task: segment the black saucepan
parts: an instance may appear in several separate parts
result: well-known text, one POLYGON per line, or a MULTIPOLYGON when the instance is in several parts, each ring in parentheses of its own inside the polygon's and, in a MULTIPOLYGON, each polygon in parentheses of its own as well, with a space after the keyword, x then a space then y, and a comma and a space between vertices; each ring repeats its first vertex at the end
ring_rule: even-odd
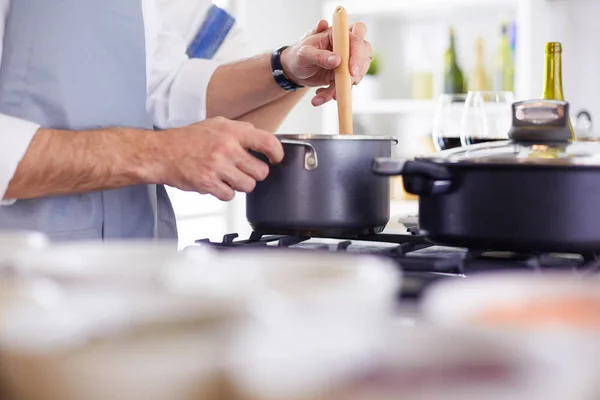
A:
POLYGON ((339 129, 339 135, 291 135, 279 136, 284 148, 285 156, 280 164, 270 166, 270 172, 266 180, 258 183, 254 191, 246 196, 246 217, 254 231, 263 234, 287 234, 307 236, 351 237, 382 232, 389 220, 390 214, 390 179, 374 175, 371 170, 373 159, 391 156, 392 145, 397 141, 393 138, 352 134, 352 105, 351 96, 352 82, 349 69, 350 51, 350 38, 347 13, 343 7, 336 7, 332 20, 334 52, 342 57, 342 62, 335 72, 339 129))
POLYGON ((513 125, 507 142, 486 143, 441 152, 431 157, 424 157, 409 161, 381 158, 374 161, 373 168, 374 174, 387 176, 402 175, 407 192, 419 195, 419 230, 432 242, 483 250, 497 250, 595 253, 600 250, 600 142, 571 142, 572 132, 569 127, 569 108, 566 102, 531 100, 513 104, 513 125))
MULTIPOLYGON (((390 179, 372 174, 372 159, 391 156, 392 147, 396 140, 388 137, 353 135, 279 135, 286 156, 279 165, 270 165, 270 172, 266 180, 257 183, 255 190, 246 196, 246 217, 254 231, 269 234, 291 234, 296 235, 350 237, 381 232, 389 221, 390 213, 390 179)), ((263 155, 254 154, 267 162, 263 155)))

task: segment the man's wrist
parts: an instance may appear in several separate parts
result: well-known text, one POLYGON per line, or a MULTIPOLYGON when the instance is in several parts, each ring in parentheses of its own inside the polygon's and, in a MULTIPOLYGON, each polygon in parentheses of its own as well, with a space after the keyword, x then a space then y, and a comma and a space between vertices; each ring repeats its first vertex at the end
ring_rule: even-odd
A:
POLYGON ((130 165, 133 174, 136 180, 143 184, 165 184, 166 170, 165 162, 168 157, 169 152, 167 147, 169 143, 168 136, 168 131, 154 131, 146 130, 142 132, 137 132, 138 135, 143 135, 143 138, 137 142, 142 144, 138 150, 139 158, 134 163, 130 165))
POLYGON ((293 60, 290 59, 289 47, 285 46, 275 50, 271 56, 271 64, 273 77, 278 85, 286 91, 295 91, 304 87, 299 84, 290 72, 293 60))

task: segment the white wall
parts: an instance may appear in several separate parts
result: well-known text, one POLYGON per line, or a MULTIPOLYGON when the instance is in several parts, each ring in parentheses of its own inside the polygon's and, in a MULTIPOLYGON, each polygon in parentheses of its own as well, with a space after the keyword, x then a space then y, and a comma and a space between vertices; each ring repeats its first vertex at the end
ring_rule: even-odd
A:
MULTIPOLYGON (((257 51, 270 51, 280 46, 294 43, 298 40, 317 23, 321 15, 321 0, 238 0, 238 17, 241 24, 246 28, 251 42, 257 51)), ((310 92, 292 112, 281 127, 280 132, 285 133, 317 133, 321 128, 321 111, 313 107, 310 103, 310 92)))
POLYGON ((548 37, 554 37, 563 42, 563 85, 566 100, 571 103, 572 114, 583 108, 589 109, 596 122, 600 121, 600 99, 598 95, 600 90, 600 24, 597 20, 600 15, 600 0, 564 0, 551 3, 551 14, 550 31, 548 37))

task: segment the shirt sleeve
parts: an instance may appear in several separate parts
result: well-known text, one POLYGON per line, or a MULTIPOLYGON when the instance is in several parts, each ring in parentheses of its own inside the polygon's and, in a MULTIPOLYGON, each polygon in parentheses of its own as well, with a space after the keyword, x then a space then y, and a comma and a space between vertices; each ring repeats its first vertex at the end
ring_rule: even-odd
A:
MULTIPOLYGON (((0 206, 12 205, 16 200, 2 200, 18 166, 39 126, 31 122, 5 115, 0 114, 0 206)), ((10 0, 0 0, 0 61, 2 57, 3 41, 6 19, 10 5, 10 0)))
POLYGON ((208 84, 219 64, 215 61, 202 59, 190 59, 187 53, 187 44, 182 36, 175 30, 162 23, 156 9, 156 4, 152 4, 152 10, 145 14, 146 26, 154 27, 156 34, 154 38, 155 43, 151 56, 148 75, 148 93, 147 108, 156 127, 163 129, 187 125, 201 121, 206 118, 206 101, 208 84))
MULTIPOLYGON (((24 120, 1 114, 0 115, 0 199, 3 199, 7 189, 21 160, 25 154, 33 137, 40 126, 34 123, 24 120)), ((8 199, 0 202, 0 205, 4 206, 13 204, 16 201, 8 199)))

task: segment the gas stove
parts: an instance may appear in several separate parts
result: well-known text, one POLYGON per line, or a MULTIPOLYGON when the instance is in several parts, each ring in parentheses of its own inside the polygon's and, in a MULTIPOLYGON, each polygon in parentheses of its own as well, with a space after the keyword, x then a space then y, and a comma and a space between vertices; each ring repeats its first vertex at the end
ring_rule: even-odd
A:
POLYGON ((399 298, 416 300, 430 284, 442 279, 463 279, 478 273, 505 270, 528 270, 534 273, 542 273, 555 270, 570 271, 576 274, 592 274, 600 272, 600 251, 596 254, 524 253, 517 253, 497 251, 476 251, 464 248, 441 246, 432 243, 419 235, 416 226, 407 226, 405 231, 397 233, 384 233, 362 236, 351 239, 345 238, 271 235, 253 232, 248 239, 240 239, 238 234, 228 234, 219 242, 204 239, 198 240, 197 244, 210 246, 219 250, 232 250, 249 247, 268 251, 272 249, 284 250, 291 249, 310 251, 354 253, 358 255, 366 254, 389 258, 396 262, 403 275, 403 283, 399 298))

